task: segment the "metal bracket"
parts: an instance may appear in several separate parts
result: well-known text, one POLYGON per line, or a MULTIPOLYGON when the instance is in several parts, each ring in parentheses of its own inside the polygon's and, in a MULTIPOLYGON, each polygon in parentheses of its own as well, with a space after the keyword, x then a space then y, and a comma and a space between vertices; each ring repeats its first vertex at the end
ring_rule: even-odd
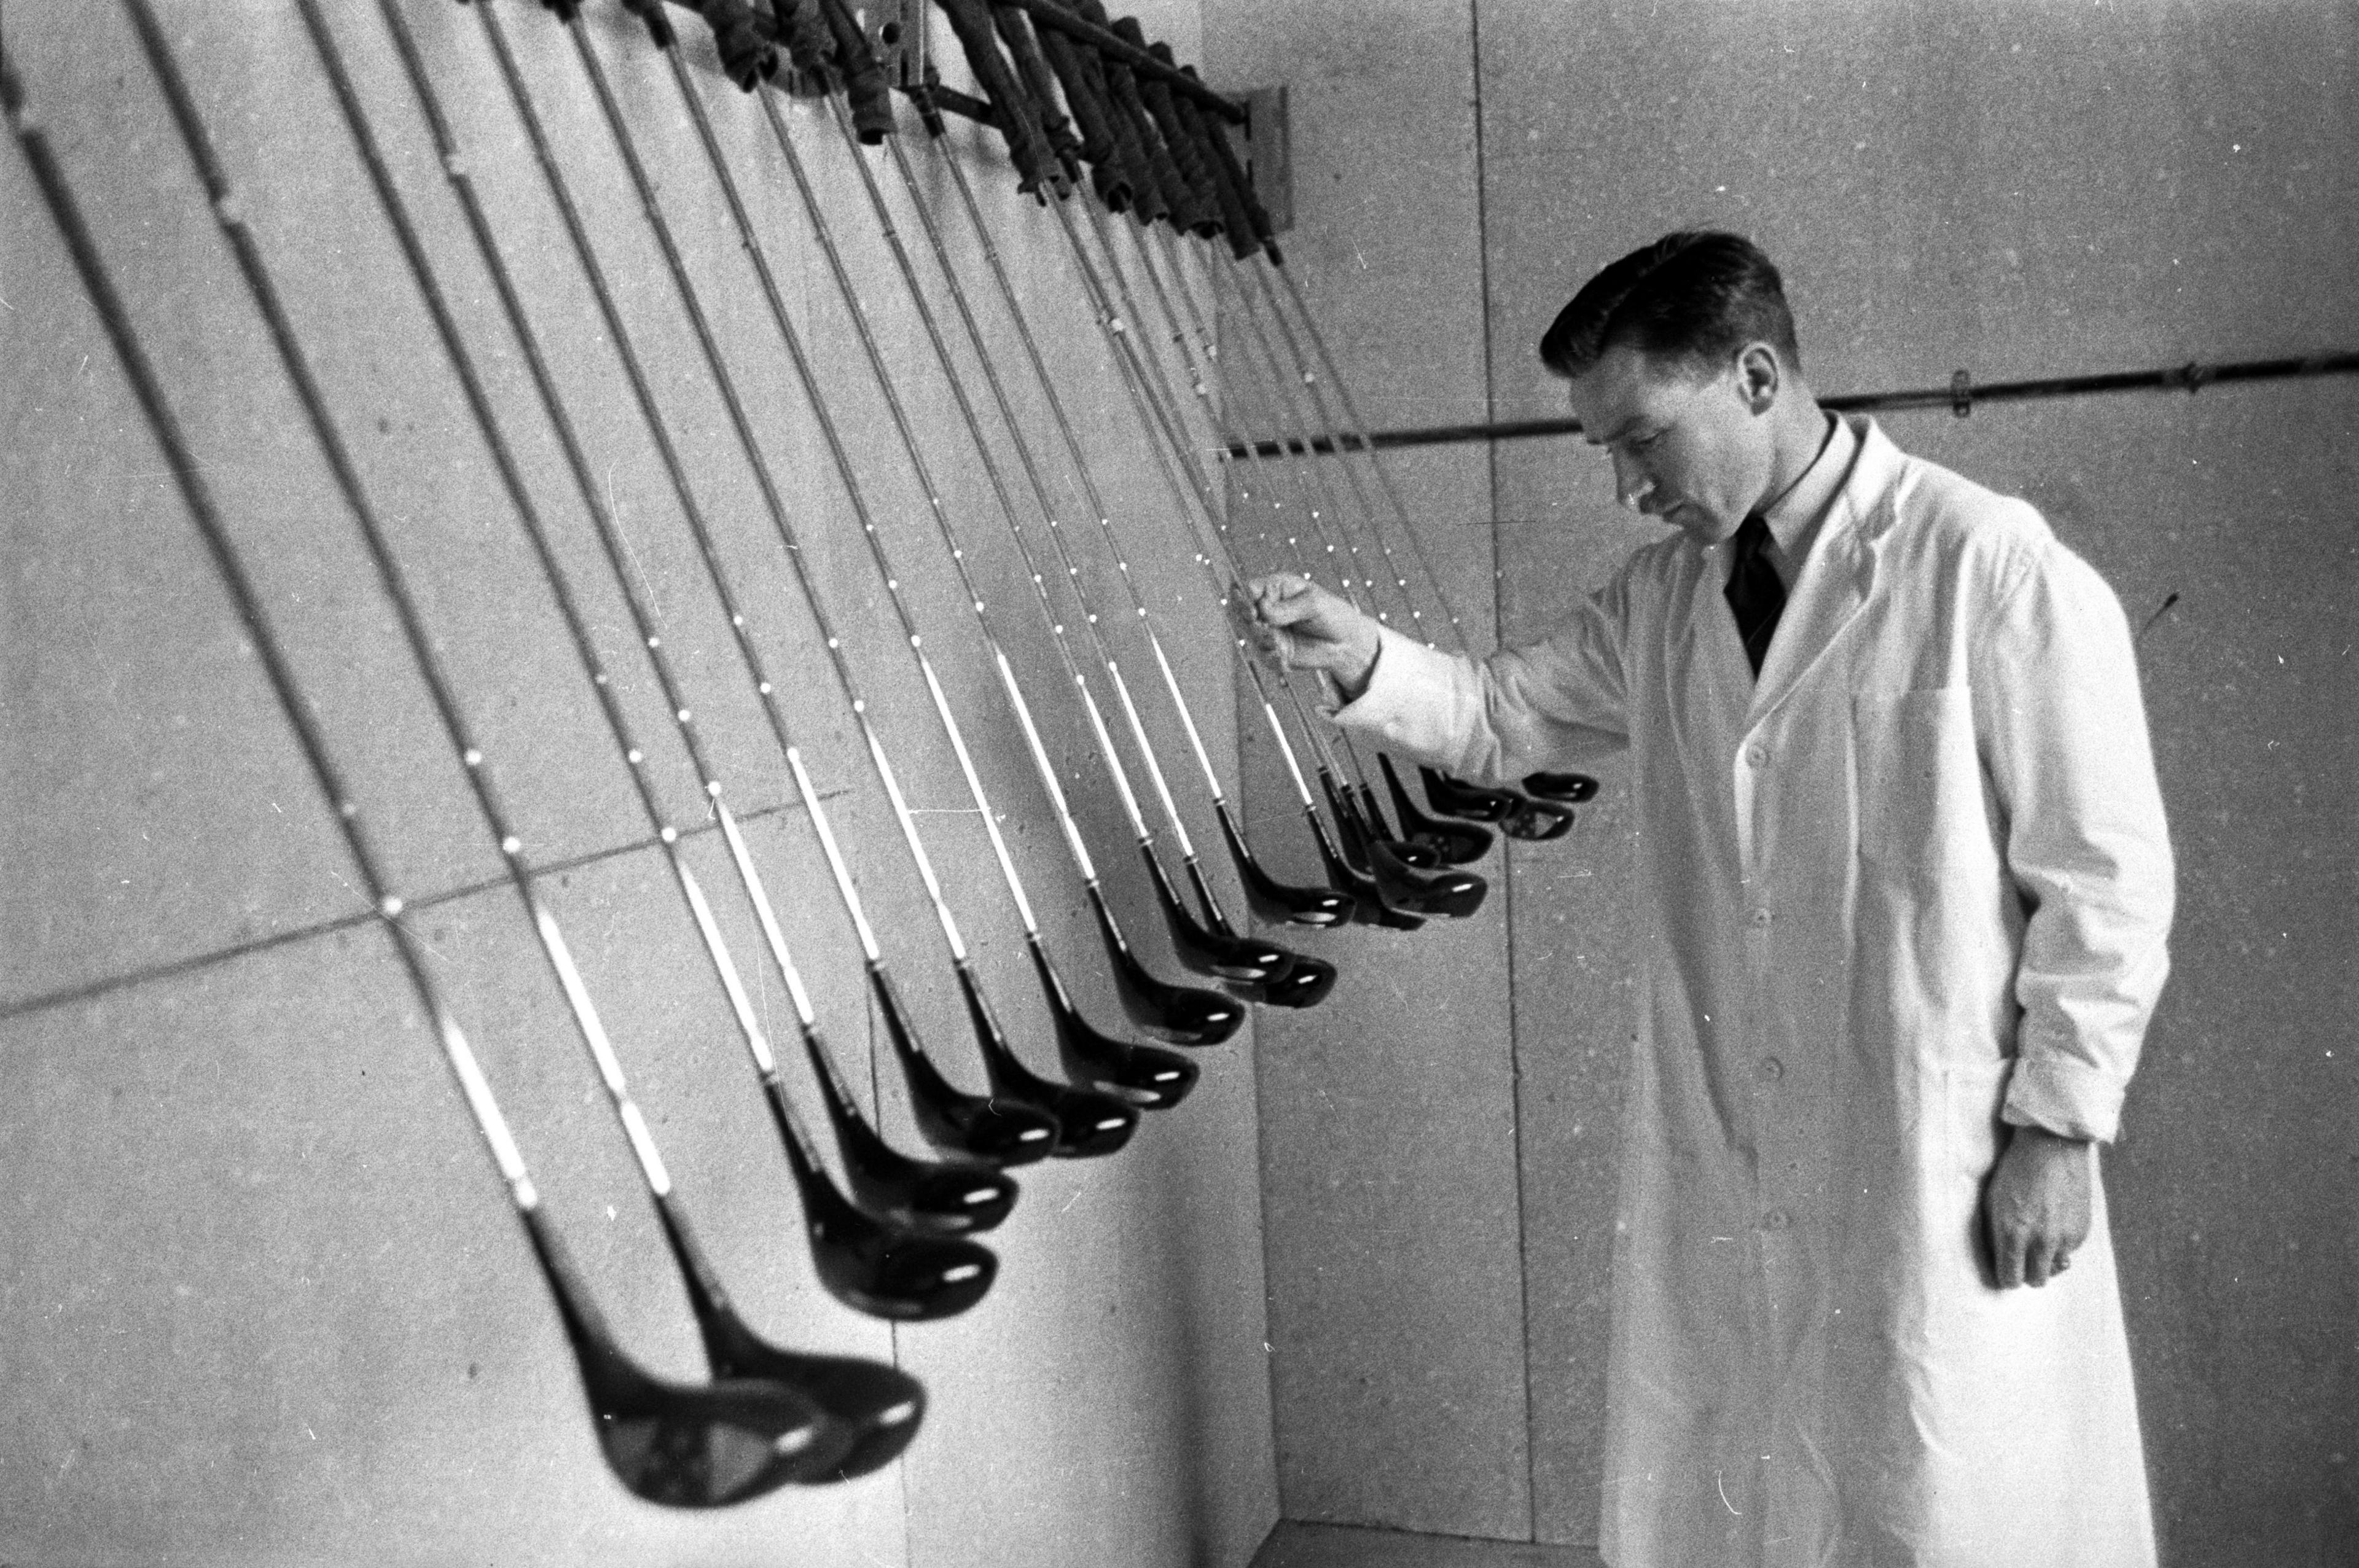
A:
POLYGON ((853 12, 886 79, 894 87, 905 89, 921 85, 925 80, 929 0, 864 0, 853 5, 853 12))
POLYGON ((1245 162, 1252 189, 1268 214, 1273 232, 1284 233, 1295 224, 1291 198, 1291 176, 1287 89, 1282 85, 1250 89, 1238 95, 1246 107, 1245 162))

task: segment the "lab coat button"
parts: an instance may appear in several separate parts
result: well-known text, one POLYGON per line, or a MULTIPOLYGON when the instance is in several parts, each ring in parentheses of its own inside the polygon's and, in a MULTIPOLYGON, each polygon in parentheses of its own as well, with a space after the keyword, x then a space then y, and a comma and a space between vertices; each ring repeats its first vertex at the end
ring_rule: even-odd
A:
POLYGON ((1773 914, 1767 908, 1760 908, 1753 912, 1752 924, 1758 927, 1766 927, 1771 924, 1773 914))
POLYGON ((1746 760, 1752 766, 1758 768, 1766 763, 1768 755, 1767 749, 1763 745, 1756 743, 1748 747, 1745 753, 1746 760))
POLYGON ((1761 1229, 1771 1232, 1779 1232, 1787 1229, 1791 1220, 1787 1212, 1781 1209, 1773 1209, 1765 1214, 1761 1221, 1761 1229))
POLYGON ((1760 1076, 1766 1081, 1774 1083, 1782 1078, 1784 1069, 1782 1062, 1775 1056, 1767 1056, 1763 1058, 1759 1065, 1760 1076))

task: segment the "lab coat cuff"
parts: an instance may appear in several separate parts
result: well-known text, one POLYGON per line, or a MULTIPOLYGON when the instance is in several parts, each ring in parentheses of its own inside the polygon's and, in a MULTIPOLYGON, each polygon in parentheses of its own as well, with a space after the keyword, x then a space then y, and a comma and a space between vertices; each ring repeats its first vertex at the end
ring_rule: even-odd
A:
POLYGON ((2071 1056, 2019 1056, 2015 1063, 2002 1108, 2002 1119, 2010 1125, 2038 1127, 2060 1136, 2110 1143, 2116 1137, 2125 1086, 2113 1076, 2071 1056))
POLYGON ((1378 628, 1378 649, 1366 686, 1356 699, 1332 712, 1330 717, 1343 728, 1400 740, 1415 719, 1421 701, 1430 703, 1431 691, 1449 688, 1455 661, 1387 627, 1378 628))

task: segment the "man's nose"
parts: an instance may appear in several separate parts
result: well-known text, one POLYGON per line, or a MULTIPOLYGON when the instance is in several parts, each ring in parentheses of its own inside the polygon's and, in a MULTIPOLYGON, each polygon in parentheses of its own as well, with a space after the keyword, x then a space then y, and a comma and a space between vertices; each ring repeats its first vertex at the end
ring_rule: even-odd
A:
POLYGON ((1635 511, 1641 510, 1644 502, 1654 489, 1654 481, 1616 453, 1613 459, 1617 503, 1635 511))

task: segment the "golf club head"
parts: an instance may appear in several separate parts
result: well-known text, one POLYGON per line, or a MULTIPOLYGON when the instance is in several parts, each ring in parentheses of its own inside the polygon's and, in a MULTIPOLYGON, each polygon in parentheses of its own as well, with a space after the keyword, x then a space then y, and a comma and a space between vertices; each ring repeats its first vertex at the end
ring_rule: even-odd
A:
MULTIPOLYGON (((1298 1008, 1314 1005, 1331 993, 1337 975, 1332 964, 1282 948, 1289 964, 1286 971, 1272 980, 1255 984, 1230 982, 1226 985, 1231 993, 1249 1001, 1298 1008)), ((1234 935, 1199 862, 1190 855, 1184 864, 1211 930, 1224 935, 1234 935)))
POLYGON ((1027 944, 1054 1021, 1061 1061, 1071 1076, 1146 1109, 1170 1109, 1183 1101, 1199 1078, 1198 1065, 1178 1053, 1108 1036, 1090 1026, 1071 1000, 1038 937, 1027 936, 1027 944))
POLYGON ((1332 992, 1338 975, 1334 965, 1314 957, 1298 955, 1292 968, 1277 980, 1255 987, 1232 986, 1233 992, 1245 1000, 1261 1004, 1300 1009, 1317 1005, 1332 992))
POLYGON ((752 1379, 781 1384, 810 1399, 845 1431, 849 1446, 817 1480, 839 1481, 872 1472, 897 1456, 916 1435, 925 1410, 925 1390, 916 1379, 890 1366, 850 1357, 810 1355, 787 1350, 758 1336, 734 1311, 672 1194, 655 1197, 658 1213, 688 1288, 712 1376, 717 1379, 752 1379))
POLYGON ((1468 864, 1482 858, 1493 846, 1494 838, 1487 829, 1465 821, 1444 821, 1427 816, 1416 807, 1388 755, 1379 753, 1378 761, 1394 803, 1395 812, 1408 840, 1433 848, 1445 864, 1468 864))
POLYGON ((862 1211, 832 1182, 783 1096, 770 1101, 801 1202, 816 1273, 832 1294, 861 1313, 895 1321, 930 1321, 964 1312, 987 1291, 996 1271, 995 1255, 970 1238, 927 1236, 891 1225, 862 1211))
POLYGON ((1005 1101, 995 1096, 971 1096, 949 1083, 928 1056, 886 972, 878 962, 868 966, 872 991, 885 1018, 887 1033, 908 1087, 913 1116, 923 1137, 939 1148, 1005 1167, 1047 1158, 1060 1134, 1054 1117, 1036 1107, 1005 1101))
POLYGON ((1419 765, 1430 809, 1442 816, 1486 823, 1499 821, 1515 810, 1518 798, 1511 792, 1474 785, 1449 776, 1430 767, 1419 765))
POLYGON ((1208 989, 1170 985, 1151 975, 1133 954, 1098 886, 1091 884, 1088 893, 1102 937, 1108 951, 1119 1000, 1133 1022, 1162 1040, 1190 1047, 1218 1044, 1233 1035, 1246 1015, 1245 1006, 1231 997, 1208 989))
POLYGON ((1480 908, 1487 892, 1487 882, 1477 874, 1454 869, 1431 872, 1420 871, 1401 861, 1389 843, 1378 841, 1367 845, 1374 881, 1383 900, 1394 908, 1418 914, 1464 918, 1480 908))
POLYGON ((656 1379, 643 1370, 616 1346, 555 1235, 537 1208, 518 1211, 557 1304, 583 1382, 599 1444, 611 1471, 635 1496, 663 1506, 686 1509, 721 1508, 747 1500, 784 1486, 823 1479, 848 1451, 854 1437, 813 1399, 783 1384, 746 1379, 692 1387, 656 1379))
POLYGON ((1349 889, 1354 902, 1351 919, 1353 924, 1382 926, 1389 929, 1414 930, 1423 926, 1422 918, 1393 910, 1385 904, 1373 880, 1353 869, 1343 858, 1312 805, 1303 807, 1329 879, 1349 889))
POLYGON ((1562 837, 1574 825, 1575 814, 1570 807, 1544 801, 1525 800, 1498 825, 1501 832, 1513 838, 1524 841, 1545 841, 1562 837))
POLYGON ((970 964, 962 960, 953 964, 992 1084, 998 1097, 1038 1106, 1055 1118, 1061 1130, 1051 1153, 1060 1158, 1093 1158, 1113 1154, 1126 1145, 1137 1127, 1139 1110, 1103 1093, 1040 1076, 1025 1065, 1006 1042, 970 964))
POLYGON ((1582 773, 1568 772, 1536 772, 1524 776, 1521 783, 1524 793, 1537 799, 1570 805, 1585 803, 1595 795, 1599 787, 1597 779, 1582 773))
MULTIPOLYGON (((1018 1191, 1016 1182, 987 1163, 974 1160, 925 1161, 906 1156, 890 1146, 862 1115, 827 1054, 815 1026, 804 1026, 805 1045, 822 1092, 854 1202, 875 1217, 905 1228, 941 1235, 981 1233, 997 1227, 1010 1211, 1018 1191)), ((765 1091, 775 1100, 783 1100, 786 1090, 776 1071, 763 1074, 765 1091)))
POLYGON ((1354 787, 1354 797, 1368 841, 1387 843, 1397 858, 1407 864, 1420 870, 1435 870, 1444 864, 1440 851, 1430 845, 1395 836, 1384 816, 1373 787, 1364 783, 1354 787))
POLYGON ((1354 903, 1350 893, 1328 887, 1305 887, 1284 884, 1270 877, 1255 858, 1223 800, 1214 805, 1224 839, 1243 881, 1249 905, 1264 919, 1323 928, 1350 921, 1354 903))
POLYGON ((1184 968, 1220 979, 1253 983, 1269 980, 1284 974, 1292 955, 1271 944, 1229 932, 1208 929, 1197 923, 1180 898, 1151 846, 1142 838, 1140 848, 1176 953, 1184 968))

